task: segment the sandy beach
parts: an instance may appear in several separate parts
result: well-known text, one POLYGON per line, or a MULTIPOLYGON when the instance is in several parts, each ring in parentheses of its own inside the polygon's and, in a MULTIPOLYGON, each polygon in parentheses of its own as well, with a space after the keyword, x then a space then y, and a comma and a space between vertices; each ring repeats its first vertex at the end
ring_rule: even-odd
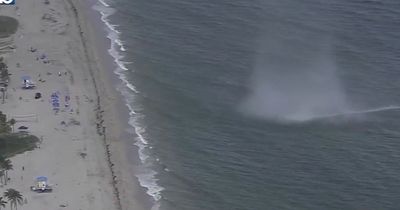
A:
POLYGON ((0 52, 5 59, 11 74, 5 103, 0 106, 9 119, 13 118, 17 120, 15 127, 26 126, 29 132, 39 137, 41 141, 38 148, 11 158, 14 168, 9 174, 11 181, 5 186, 0 187, 0 193, 9 188, 13 188, 21 192, 27 202, 18 209, 38 210, 43 209, 145 209, 138 201, 135 178, 132 174, 133 166, 129 164, 121 134, 124 128, 119 121, 119 114, 116 107, 118 95, 108 78, 109 74, 98 62, 100 58, 94 46, 94 33, 81 11, 85 9, 76 2, 67 0, 54 0, 47 4, 41 0, 18 0, 17 5, 0 8, 0 14, 16 18, 19 22, 19 27, 15 35, 10 38, 10 49, 0 52), (39 194, 31 191, 30 187, 37 176, 47 176, 54 192, 39 194), (23 78, 28 78, 37 86, 33 89, 22 89, 23 78), (41 93, 41 98, 35 100, 35 93, 41 93))

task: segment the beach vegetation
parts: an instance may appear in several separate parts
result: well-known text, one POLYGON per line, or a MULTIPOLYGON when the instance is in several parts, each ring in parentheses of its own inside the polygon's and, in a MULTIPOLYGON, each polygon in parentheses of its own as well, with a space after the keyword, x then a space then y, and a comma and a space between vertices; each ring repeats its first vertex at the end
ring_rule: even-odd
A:
POLYGON ((8 179, 8 172, 9 170, 13 170, 13 166, 10 159, 7 159, 3 157, 0 157, 0 170, 4 172, 3 176, 4 178, 4 183, 6 186, 8 179))
POLYGON ((3 197, 0 197, 0 210, 3 208, 5 208, 5 207, 7 203, 8 202, 4 200, 3 197))
POLYGON ((16 120, 14 119, 10 119, 8 122, 12 128, 12 132, 14 132, 14 126, 16 122, 16 120))
POLYGON ((19 133, 13 133, 1 134, 0 132, 0 154, 6 157, 10 157, 14 155, 22 153, 26 151, 32 150, 36 148, 36 145, 39 140, 37 137, 26 133, 22 133, 18 132, 19 133))
POLYGON ((7 121, 7 116, 0 111, 0 154, 6 157, 27 151, 36 148, 36 144, 39 140, 37 137, 25 132, 12 133, 14 125, 17 122, 13 119, 7 121))
POLYGON ((13 209, 13 207, 17 210, 17 206, 18 204, 21 205, 23 204, 23 198, 22 194, 18 191, 14 189, 10 188, 11 189, 7 189, 5 193, 4 191, 4 197, 6 197, 10 204, 10 208, 13 209))
POLYGON ((2 93, 2 103, 4 103, 5 97, 5 93, 8 85, 9 77, 8 68, 4 61, 3 57, 0 57, 0 90, 2 93))
POLYGON ((5 62, 3 57, 0 57, 0 77, 2 81, 7 81, 9 77, 8 71, 8 67, 6 63, 5 62))
POLYGON ((4 103, 5 98, 5 94, 7 89, 9 78, 8 68, 5 62, 3 57, 0 57, 0 90, 2 93, 2 103, 4 103))
POLYGON ((3 185, 5 181, 4 182, 5 172, 4 170, 0 168, 0 183, 3 185))
POLYGON ((0 111, 0 134, 3 133, 9 133, 11 130, 11 128, 8 122, 7 121, 6 115, 4 114, 0 111))

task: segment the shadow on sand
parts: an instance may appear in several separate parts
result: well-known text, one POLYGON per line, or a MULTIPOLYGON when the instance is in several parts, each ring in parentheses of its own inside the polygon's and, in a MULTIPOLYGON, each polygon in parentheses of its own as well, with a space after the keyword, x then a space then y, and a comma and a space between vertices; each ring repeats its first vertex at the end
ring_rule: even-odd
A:
POLYGON ((14 18, 6 16, 1 16, 0 14, 0 38, 5 38, 15 33, 17 30, 19 24, 18 20, 17 20, 14 18))

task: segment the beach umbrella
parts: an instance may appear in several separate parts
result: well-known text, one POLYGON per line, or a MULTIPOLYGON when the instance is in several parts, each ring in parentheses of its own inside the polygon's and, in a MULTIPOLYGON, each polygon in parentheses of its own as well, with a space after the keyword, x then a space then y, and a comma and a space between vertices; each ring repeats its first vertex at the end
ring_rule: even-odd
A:
POLYGON ((22 76, 21 79, 24 80, 31 80, 31 77, 29 76, 22 76))
POLYGON ((36 181, 42 181, 47 182, 48 178, 45 176, 38 176, 37 178, 36 176, 36 181))

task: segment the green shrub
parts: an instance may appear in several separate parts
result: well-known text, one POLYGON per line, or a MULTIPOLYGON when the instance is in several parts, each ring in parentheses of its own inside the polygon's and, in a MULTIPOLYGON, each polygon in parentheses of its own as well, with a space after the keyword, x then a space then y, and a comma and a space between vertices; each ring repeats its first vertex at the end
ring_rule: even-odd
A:
POLYGON ((39 139, 35 136, 24 133, 15 133, 11 134, 4 134, 0 135, 0 155, 2 156, 9 157, 16 154, 25 152, 26 151, 32 150, 37 147, 36 146, 37 142, 39 142, 39 139))

